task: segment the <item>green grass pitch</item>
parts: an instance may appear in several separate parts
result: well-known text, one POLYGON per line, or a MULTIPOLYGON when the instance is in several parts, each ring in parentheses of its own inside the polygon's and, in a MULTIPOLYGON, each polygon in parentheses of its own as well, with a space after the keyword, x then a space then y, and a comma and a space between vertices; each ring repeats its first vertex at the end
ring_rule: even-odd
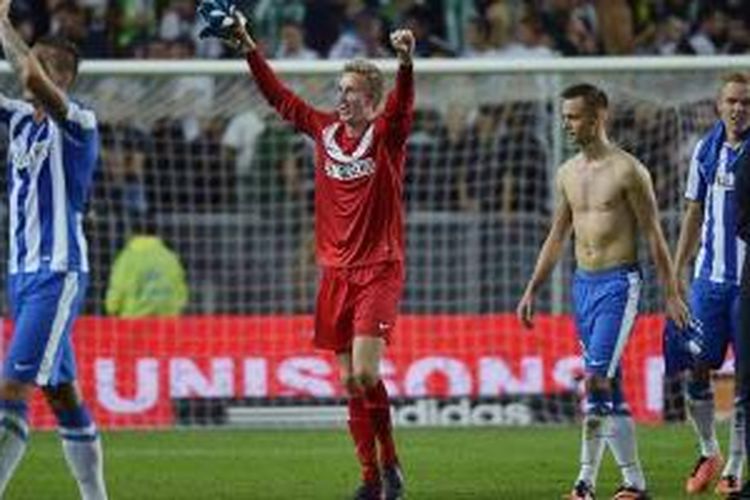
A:
MULTIPOLYGON (((356 485, 358 474, 348 436, 343 430, 274 431, 218 430, 176 430, 151 432, 109 432, 104 434, 107 480, 112 500, 245 499, 345 499, 356 485)), ((408 499, 558 499, 569 490, 577 470, 579 430, 576 426, 561 427, 397 430, 397 438, 408 482, 408 499)), ((694 437, 687 425, 639 427, 639 446, 650 489, 655 499, 681 499, 684 476, 695 459, 694 437)), ((78 499, 77 490, 65 466, 57 436, 53 433, 36 432, 32 435, 29 449, 7 491, 6 500, 49 499, 78 499)), ((608 498, 618 483, 618 474, 608 454, 599 481, 598 498, 608 498)), ((726 437, 726 428, 721 428, 721 436, 726 437)))

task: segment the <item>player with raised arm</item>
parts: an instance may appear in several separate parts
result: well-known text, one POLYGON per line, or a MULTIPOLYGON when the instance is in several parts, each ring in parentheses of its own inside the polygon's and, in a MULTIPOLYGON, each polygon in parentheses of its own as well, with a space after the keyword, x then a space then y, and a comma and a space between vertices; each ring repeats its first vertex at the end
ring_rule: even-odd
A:
POLYGON ((724 77, 717 100, 719 119, 696 145, 689 168, 686 192, 687 206, 683 219, 675 257, 675 267, 680 282, 688 263, 698 250, 689 297, 690 312, 703 324, 705 353, 700 361, 694 362, 680 346, 679 334, 669 323, 665 330, 665 366, 668 376, 687 372, 686 407, 700 444, 700 454, 685 484, 686 493, 693 494, 704 492, 720 474, 715 492, 726 495, 740 488, 744 458, 743 443, 745 430, 742 409, 735 404, 730 434, 729 457, 722 472, 723 460, 715 431, 714 397, 710 379, 711 371, 719 369, 724 362, 728 345, 734 345, 737 333, 739 288, 745 245, 736 234, 736 215, 734 183, 737 157, 749 146, 750 77, 742 73, 732 73, 724 77))
POLYGON ((613 497, 618 500, 647 499, 645 479, 638 458, 633 421, 622 393, 620 361, 636 317, 641 285, 637 251, 638 234, 642 234, 648 243, 660 278, 666 290, 667 315, 682 327, 687 323, 688 311, 680 296, 673 267, 659 222, 653 187, 648 171, 638 160, 609 141, 605 129, 608 111, 608 99, 604 92, 589 83, 568 87, 562 94, 562 118, 566 131, 581 151, 561 165, 556 177, 557 203, 549 233, 540 251, 533 274, 518 305, 517 316, 526 327, 532 327, 534 297, 560 258, 571 231, 574 236, 577 268, 572 286, 576 325, 583 349, 586 378, 586 401, 582 434, 580 471, 569 499, 593 499, 597 473, 605 445, 609 444, 623 477, 623 482, 613 497))
POLYGON ((57 420, 65 458, 85 500, 106 499, 101 445, 97 429, 82 399, 76 383, 76 370, 71 339, 71 328, 84 299, 89 270, 86 245, 82 226, 83 212, 98 158, 98 135, 95 114, 69 99, 67 92, 77 74, 78 54, 74 46, 61 38, 42 38, 30 49, 14 29, 9 19, 10 0, 0 0, 0 43, 13 70, 19 78, 27 101, 13 100, 0 95, 0 119, 7 125, 9 133, 8 187, 10 236, 8 289, 14 328, 12 339, 7 347, 0 389, 0 495, 26 450, 28 437, 27 406, 34 387, 41 388, 57 420))
POLYGON ((412 57, 415 41, 409 30, 397 30, 389 36, 399 61, 395 87, 388 95, 380 112, 383 93, 383 75, 376 65, 363 59, 347 62, 338 81, 336 109, 331 112, 314 109, 288 89, 276 76, 235 13, 234 43, 244 52, 252 74, 263 96, 280 115, 315 141, 315 230, 317 259, 322 271, 316 307, 314 346, 336 352, 342 381, 348 393, 349 426, 362 472, 362 483, 355 492, 356 499, 401 498, 405 487, 393 439, 388 396, 378 370, 383 352, 395 324, 404 278, 403 179, 406 141, 411 127, 414 96, 412 57))

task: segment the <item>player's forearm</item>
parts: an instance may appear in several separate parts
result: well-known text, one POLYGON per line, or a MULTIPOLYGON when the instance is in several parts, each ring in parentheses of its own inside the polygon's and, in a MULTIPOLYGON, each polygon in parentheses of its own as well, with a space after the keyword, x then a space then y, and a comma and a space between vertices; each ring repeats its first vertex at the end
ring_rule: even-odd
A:
POLYGON ((665 296, 670 297, 678 295, 679 291, 675 269, 670 257, 665 239, 660 229, 656 228, 651 231, 649 238, 649 244, 654 262, 659 278, 665 289, 665 296))
POLYGON ((395 87, 388 96, 384 112, 387 121, 391 127, 398 127, 398 133, 404 135, 408 135, 410 124, 410 120, 408 120, 412 113, 414 102, 414 90, 413 69, 411 65, 400 65, 397 74, 395 87))
POLYGON ((268 63, 258 50, 247 52, 247 61, 259 89, 266 100, 284 119, 291 122, 302 130, 308 132, 313 128, 310 123, 308 106, 290 90, 284 84, 276 75, 268 63))
POLYGON ((22 86, 31 92, 55 119, 63 119, 67 112, 67 103, 64 95, 47 76, 40 62, 31 52, 28 46, 15 29, 7 18, 1 18, 0 23, 0 40, 6 57, 19 79, 22 86))
POLYGON ((246 59, 252 74, 262 94, 269 104, 276 107, 283 101, 283 97, 287 90, 283 84, 277 77, 268 63, 258 50, 251 50, 247 52, 246 59))
POLYGON ((527 292, 534 294, 549 277, 560 258, 564 247, 564 242, 552 237, 548 237, 541 250, 531 277, 526 288, 527 292))
POLYGON ((407 68, 411 69, 413 62, 413 57, 411 53, 406 51, 397 53, 397 58, 399 62, 399 68, 407 68))
POLYGON ((410 110, 413 105, 414 95, 414 86, 413 67, 410 62, 407 66, 402 63, 399 67, 396 80, 396 99, 400 105, 410 110))
POLYGON ((698 248, 702 218, 702 213, 691 204, 687 209, 684 217, 682 223, 674 260, 675 271, 678 277, 682 275, 687 264, 694 256, 698 248))
POLYGON ((30 56, 30 50, 28 46, 20 36, 7 18, 2 18, 0 21, 0 42, 2 45, 5 56, 12 68, 23 84, 25 84, 26 73, 28 72, 28 60, 30 56))

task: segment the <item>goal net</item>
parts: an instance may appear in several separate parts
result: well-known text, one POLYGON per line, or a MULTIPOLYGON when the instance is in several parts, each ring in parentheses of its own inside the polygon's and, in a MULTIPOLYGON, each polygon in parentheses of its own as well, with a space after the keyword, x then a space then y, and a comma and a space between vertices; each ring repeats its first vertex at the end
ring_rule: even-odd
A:
MULTIPOLYGON (((86 218, 93 272, 84 314, 74 331, 82 387, 102 427, 154 427, 178 425, 271 424, 325 425, 342 419, 335 359, 311 348, 312 313, 317 275, 313 253, 313 165, 311 142, 275 117, 250 79, 242 62, 87 64, 73 94, 98 113, 102 144, 101 162, 86 218), (186 270, 190 298, 180 317, 121 318, 107 314, 105 301, 112 264, 144 211, 153 215, 158 235, 178 254, 186 270)), ((382 367, 400 425, 515 424, 569 421, 579 414, 582 364, 570 311, 569 286, 573 265, 570 251, 538 299, 539 317, 534 331, 522 331, 513 313, 547 229, 554 200, 551 185, 556 166, 573 151, 564 138, 558 113, 558 94, 566 85, 587 80, 605 88, 613 102, 610 137, 643 161, 653 176, 664 228, 672 246, 677 237, 688 158, 696 140, 715 118, 713 104, 722 60, 590 60, 582 63, 568 60, 519 65, 495 61, 417 62, 416 115, 406 163, 407 279, 399 322, 382 367)), ((660 287, 643 244, 645 283, 640 318, 624 358, 625 389, 637 419, 658 422, 674 401, 664 389, 662 372, 660 287)), ((338 62, 276 64, 283 80, 304 98, 323 108, 333 103, 338 62)), ((39 427, 54 423, 38 400, 32 421, 39 427)), ((3 89, 16 89, 12 74, 0 74, 3 89)), ((393 64, 386 65, 392 85, 393 64)))

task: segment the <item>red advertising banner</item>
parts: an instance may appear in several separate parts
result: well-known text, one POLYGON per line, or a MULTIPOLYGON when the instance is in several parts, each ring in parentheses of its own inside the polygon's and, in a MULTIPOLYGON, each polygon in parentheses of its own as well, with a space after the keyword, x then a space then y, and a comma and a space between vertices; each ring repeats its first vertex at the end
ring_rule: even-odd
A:
MULTIPOLYGON (((172 405, 174 399, 193 397, 237 398, 272 397, 327 398, 341 396, 335 358, 329 353, 311 348, 312 320, 307 316, 208 316, 171 319, 126 320, 94 317, 80 318, 75 327, 74 338, 81 386, 101 428, 170 426, 175 422, 172 405)), ((568 393, 579 389, 582 361, 571 317, 540 316, 533 331, 523 330, 513 315, 401 315, 381 369, 392 397, 431 397, 529 395, 568 393)), ((642 422, 661 418, 662 398, 661 316, 643 316, 638 320, 623 360, 625 390, 635 416, 642 422)), ((34 402, 32 424, 43 427, 54 424, 39 397, 34 402)))

